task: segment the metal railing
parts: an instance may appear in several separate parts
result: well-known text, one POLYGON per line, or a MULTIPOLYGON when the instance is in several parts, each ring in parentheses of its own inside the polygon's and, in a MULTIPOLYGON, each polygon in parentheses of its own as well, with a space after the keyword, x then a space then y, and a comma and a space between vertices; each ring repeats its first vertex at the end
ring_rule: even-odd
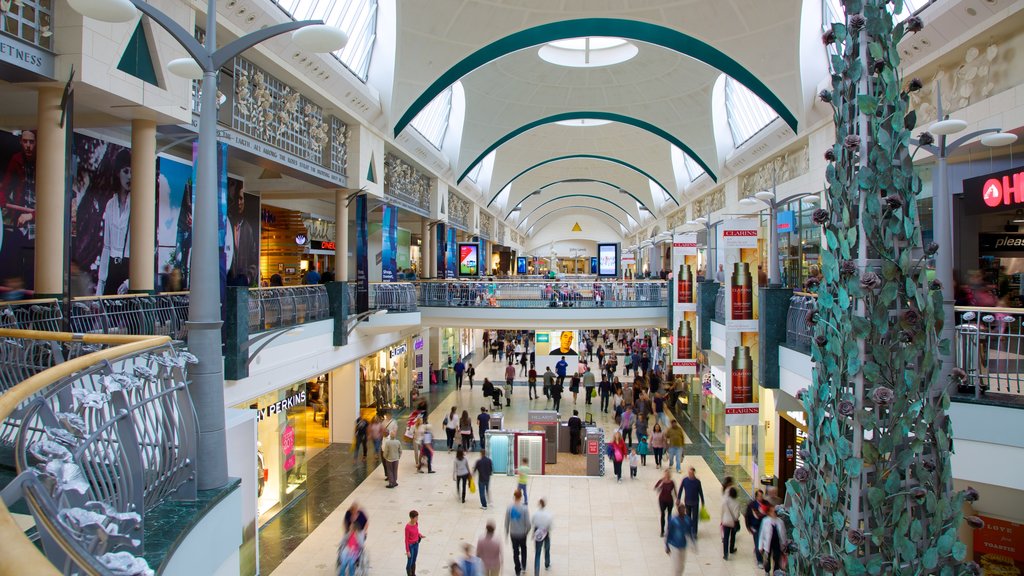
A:
POLYGON ((249 330, 251 334, 273 329, 297 325, 331 318, 331 312, 326 285, 304 285, 291 287, 253 288, 249 290, 248 313, 249 330))
POLYGON ((417 294, 415 285, 410 282, 400 282, 396 283, 374 283, 369 286, 369 305, 372 310, 385 310, 397 312, 412 312, 417 310, 417 294))
POLYGON ((1024 396, 1024 328, 1021 324, 1024 319, 1024 310, 1006 308, 955 307, 956 329, 956 364, 965 374, 958 386, 961 391, 969 391, 979 396, 988 392, 1024 396))
POLYGON ((809 293, 798 293, 791 295, 789 309, 787 314, 786 339, 786 345, 791 348, 809 353, 813 336, 813 325, 808 323, 808 317, 816 308, 816 295, 809 293))
POLYGON ((569 307, 584 308, 611 308, 662 307, 668 305, 667 285, 665 281, 619 281, 577 282, 513 281, 426 281, 417 283, 419 305, 429 307, 472 307, 543 308, 569 307))
MULTIPOLYGON (((110 334, 163 335, 178 340, 186 338, 189 298, 188 293, 166 293, 158 295, 132 295, 74 298, 71 303, 70 326, 74 333, 110 334)), ((0 327, 56 332, 61 330, 64 318, 62 303, 55 299, 44 299, 12 302, 4 304, 0 309, 0 327)))
POLYGON ((724 325, 725 322, 725 291, 726 289, 724 285, 719 285, 715 296, 714 321, 724 325))
POLYGON ((0 493, 0 538, 5 544, 5 562, 0 565, 0 574, 153 574, 141 557, 144 543, 142 530, 144 513, 168 498, 195 499, 196 418, 187 387, 185 364, 196 360, 192 355, 175 350, 167 336, 91 335, 0 329, 0 340, 17 342, 22 349, 60 349, 76 344, 103 348, 62 362, 34 374, 0 396, 0 442, 14 448, 17 478, 0 493), (24 499, 35 521, 44 558, 10 517, 7 507, 24 499))

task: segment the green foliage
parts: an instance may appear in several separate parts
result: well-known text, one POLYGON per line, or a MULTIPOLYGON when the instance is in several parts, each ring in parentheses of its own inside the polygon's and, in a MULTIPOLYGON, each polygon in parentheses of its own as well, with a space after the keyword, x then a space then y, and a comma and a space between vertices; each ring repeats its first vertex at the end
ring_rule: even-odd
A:
POLYGON ((838 50, 831 58, 832 94, 836 142, 832 149, 835 159, 826 170, 829 222, 823 226, 826 247, 821 256, 821 273, 812 359, 815 363, 813 387, 803 398, 808 425, 804 470, 788 484, 788 503, 784 515, 790 525, 796 552, 790 556, 789 573, 801 576, 823 574, 822 560, 829 556, 840 564, 838 575, 966 574, 964 545, 955 539, 962 517, 963 496, 953 492, 949 463, 951 429, 945 413, 949 398, 938 389, 939 350, 948 351, 949 342, 939 342, 938 327, 942 321, 941 296, 929 286, 924 269, 916 198, 921 189, 908 147, 917 120, 901 81, 897 44, 906 32, 903 24, 895 24, 890 9, 898 10, 903 0, 844 0, 847 22, 832 26, 838 50), (852 529, 864 534, 863 542, 854 544, 849 535, 852 529))

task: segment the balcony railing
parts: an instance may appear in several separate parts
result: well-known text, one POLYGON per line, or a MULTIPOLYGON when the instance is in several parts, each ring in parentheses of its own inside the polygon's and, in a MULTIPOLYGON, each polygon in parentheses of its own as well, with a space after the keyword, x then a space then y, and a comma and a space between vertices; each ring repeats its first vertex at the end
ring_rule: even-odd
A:
POLYGON ((1024 400, 1024 328, 1021 324, 1024 319, 1024 310, 1008 308, 990 308, 956 307, 956 363, 966 374, 966 379, 960 386, 960 391, 972 393, 978 396, 989 393, 1011 395, 1024 400))
POLYGON ((249 290, 248 312, 249 316, 249 330, 250 334, 327 319, 331 317, 331 310, 325 284, 288 287, 258 288, 249 290))
POLYGON ((616 308, 661 307, 668 305, 667 285, 665 281, 550 282, 537 281, 430 281, 417 283, 419 305, 429 307, 469 307, 542 308, 616 308))
POLYGON ((787 316, 787 330, 786 345, 790 348, 810 353, 811 341, 813 335, 813 325, 808 323, 808 317, 814 311, 816 304, 816 295, 809 293, 794 293, 790 300, 790 304, 787 316))
POLYGON ((386 310, 396 312, 413 312, 417 310, 417 294, 415 284, 408 282, 400 282, 396 283, 376 283, 370 285, 370 309, 377 310, 386 310))
MULTIPOLYGON (((189 301, 187 293, 168 293, 159 295, 135 295, 74 298, 71 303, 70 326, 74 333, 153 335, 167 336, 177 340, 184 339, 187 333, 186 323, 189 301)), ((28 329, 54 332, 61 330, 64 317, 61 302, 55 299, 10 302, 0 308, 0 327, 28 329)))
POLYGON ((195 474, 197 422, 187 385, 184 366, 195 358, 172 347, 167 336, 76 335, 64 333, 0 329, 0 348, 7 358, 17 358, 25 350, 51 350, 50 367, 40 371, 41 364, 25 365, 23 371, 35 373, 0 395, 0 443, 13 451, 17 477, 3 490, 0 508, 0 540, 4 541, 5 559, 1 574, 137 574, 152 573, 141 555, 144 551, 144 514, 169 499, 196 500, 195 474), (23 501, 33 517, 44 558, 8 514, 7 507, 23 501))
POLYGON ((725 324, 725 291, 726 289, 724 285, 719 285, 715 298, 715 302, 714 321, 720 324, 725 324))

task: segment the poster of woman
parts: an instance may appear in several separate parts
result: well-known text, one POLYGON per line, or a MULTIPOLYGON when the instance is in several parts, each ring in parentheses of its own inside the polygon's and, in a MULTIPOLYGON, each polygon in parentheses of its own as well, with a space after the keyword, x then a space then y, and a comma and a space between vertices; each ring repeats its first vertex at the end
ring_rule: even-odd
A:
POLYGON ((0 268, 3 272, 1 280, 6 284, 10 281, 18 282, 25 289, 32 290, 33 284, 35 229, 35 193, 36 135, 34 129, 14 133, 0 131, 0 165, 5 167, 0 189, 0 210, 4 224, 0 230, 0 268))

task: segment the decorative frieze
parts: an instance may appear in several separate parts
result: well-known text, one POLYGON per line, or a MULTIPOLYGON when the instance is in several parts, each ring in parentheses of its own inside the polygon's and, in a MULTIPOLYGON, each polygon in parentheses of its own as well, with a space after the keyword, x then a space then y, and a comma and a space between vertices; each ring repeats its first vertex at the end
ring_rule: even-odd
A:
POLYGON ((781 154, 763 162, 750 172, 741 178, 740 194, 741 198, 751 196, 759 191, 772 190, 774 177, 775 183, 780 184, 806 173, 809 169, 809 161, 807 145, 798 149, 781 154))
POLYGON ((487 212, 481 211, 480 216, 479 229, 478 233, 482 238, 493 239, 494 223, 493 216, 487 212))
POLYGON ((391 153, 386 153, 384 159, 384 193, 385 197, 410 210, 425 216, 429 216, 430 210, 430 198, 431 182, 429 176, 417 170, 414 166, 391 153))
POLYGON ((471 209, 471 203, 454 192, 453 190, 449 189, 448 194, 448 222, 466 231, 469 231, 469 217, 471 209))
POLYGON ((715 211, 724 209, 725 205, 725 189, 720 187, 696 199, 693 203, 693 211, 694 217, 705 216, 715 211))

